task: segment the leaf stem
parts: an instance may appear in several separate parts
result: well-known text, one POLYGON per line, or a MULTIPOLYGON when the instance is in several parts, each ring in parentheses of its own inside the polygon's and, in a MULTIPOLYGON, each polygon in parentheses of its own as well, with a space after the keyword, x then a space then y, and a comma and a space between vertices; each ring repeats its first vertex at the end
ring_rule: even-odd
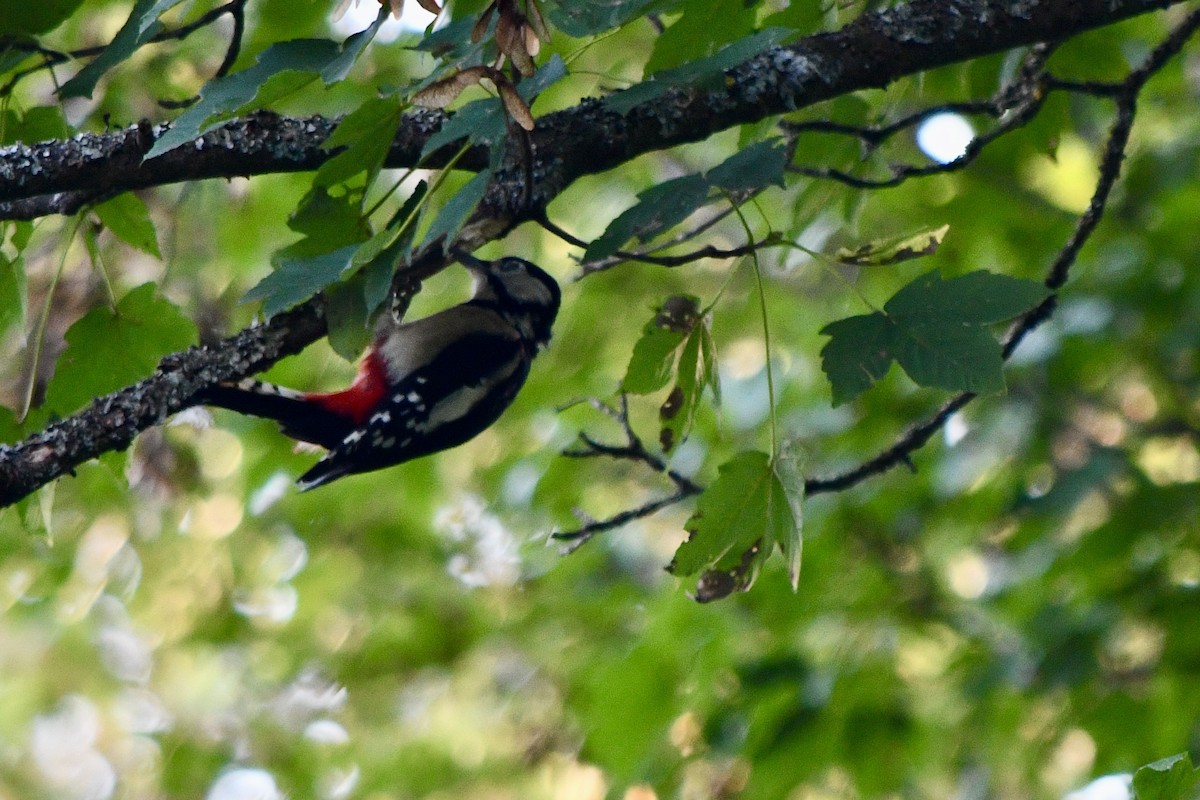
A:
POLYGON ((62 252, 58 265, 46 292, 42 313, 34 333, 28 378, 24 391, 21 408, 18 414, 18 421, 24 421, 30 410, 44 343, 53 297, 64 270, 66 259, 79 229, 83 215, 76 215, 62 252))
MULTIPOLYGON (((765 362, 768 395, 771 442, 770 457, 773 464, 778 452, 778 440, 775 395, 772 362, 772 352, 764 283, 757 251, 751 251, 750 256, 754 270, 764 338, 765 362)), ((735 205, 734 211, 744 230, 749 241, 753 241, 753 233, 741 209, 735 205)), ((732 196, 729 201, 734 202, 732 196)))

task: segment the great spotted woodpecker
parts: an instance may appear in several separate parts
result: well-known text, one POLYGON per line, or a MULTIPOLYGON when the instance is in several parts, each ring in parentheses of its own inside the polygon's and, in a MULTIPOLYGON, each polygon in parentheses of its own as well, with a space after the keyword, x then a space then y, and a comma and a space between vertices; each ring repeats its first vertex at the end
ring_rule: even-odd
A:
POLYGON ((314 488, 346 475, 381 469, 462 444, 489 427, 511 403, 528 376, 533 357, 547 344, 560 302, 560 290, 553 278, 535 265, 512 256, 489 262, 459 253, 459 259, 475 278, 471 300, 415 322, 398 324, 386 313, 349 389, 331 393, 303 393, 252 380, 207 388, 201 395, 201 402, 277 421, 286 435, 327 448, 329 452, 297 480, 302 490, 314 488))

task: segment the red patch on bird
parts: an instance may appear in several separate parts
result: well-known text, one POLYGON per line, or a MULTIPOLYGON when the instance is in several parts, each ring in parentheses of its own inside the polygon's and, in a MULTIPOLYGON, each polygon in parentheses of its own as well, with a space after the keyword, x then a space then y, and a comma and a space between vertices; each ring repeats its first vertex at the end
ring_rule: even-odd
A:
POLYGON ((381 402, 388 391, 386 381, 385 366, 380 356, 372 351, 364 359, 360 365, 355 380, 349 388, 341 391, 329 393, 310 393, 305 395, 306 399, 333 413, 350 419, 357 425, 364 423, 381 402))

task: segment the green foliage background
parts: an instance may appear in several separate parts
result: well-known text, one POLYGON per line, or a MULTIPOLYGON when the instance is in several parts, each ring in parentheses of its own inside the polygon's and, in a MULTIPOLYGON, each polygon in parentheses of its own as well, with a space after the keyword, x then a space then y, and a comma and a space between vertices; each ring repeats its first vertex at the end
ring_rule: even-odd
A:
MULTIPOLYGON (((752 267, 713 259, 674 269, 627 263, 576 281, 578 250, 529 225, 482 253, 526 256, 556 275, 564 286, 564 312, 521 397, 495 428, 453 452, 298 495, 289 482, 312 462, 266 423, 218 412, 210 425, 185 414, 0 515, 0 797, 227 797, 233 780, 269 780, 291 797, 1056 797, 1091 780, 1199 747, 1200 588, 1200 278, 1194 265, 1200 147, 1193 46, 1146 89, 1113 206, 1076 266, 1055 318, 1026 342, 1006 370, 1007 392, 978 399, 904 469, 806 502, 798 589, 780 558, 767 561, 752 591, 700 606, 666 570, 693 508, 684 504, 596 538, 565 557, 547 534, 577 525, 574 509, 599 519, 671 492, 670 483, 632 463, 561 458, 581 430, 616 443, 622 431, 579 398, 613 399, 644 326, 667 296, 688 293, 707 305, 729 283, 711 315, 724 403, 699 405, 691 438, 672 455, 672 466, 706 485, 735 453, 771 448, 763 337, 752 267)), ((874 388, 835 408, 820 357, 826 324, 881 309, 903 287, 935 267, 947 279, 979 270, 1040 281, 1091 193, 1111 103, 1058 94, 1029 126, 994 142, 970 168, 871 192, 794 176, 742 209, 751 227, 822 252, 949 224, 936 255, 891 265, 839 268, 787 247, 762 252, 779 432, 804 452, 804 474, 830 473, 864 461, 947 398, 892 369, 874 388)), ((8 441, 148 373, 161 355, 249 324, 258 309, 236 301, 269 273, 273 253, 298 240, 287 221, 314 184, 313 173, 165 186, 73 218, 4 225, 0 286, 5 406, 22 408, 34 346, 45 341, 30 418, 0 411, 8 441)), ((777 25, 801 33, 838 27, 870 5, 708 1, 668 13, 660 36, 632 2, 612 35, 590 38, 563 16, 539 63, 559 54, 570 71, 536 100, 535 115, 706 57, 756 29, 777 25)), ((184 41, 144 47, 102 78, 92 99, 58 103, 47 73, 28 78, 0 102, 3 141, 31 141, 174 115, 155 102, 192 96, 221 63, 228 31, 204 29, 184 41)), ((580 180, 550 206, 551 220, 591 242, 643 192, 671 177, 706 172, 773 131, 762 123, 580 180)), ((1016 60, 1000 54, 832 101, 798 115, 861 125, 997 90, 1016 60)), ((435 61, 400 44, 371 44, 345 80, 297 85, 276 77, 269 106, 280 113, 344 114, 427 75, 435 61)), ((1170 28, 1169 12, 1104 29, 1065 43, 1050 61, 1055 74, 1078 80, 1120 80, 1170 28)), ((239 69, 280 40, 331 36, 324 5, 252 0, 239 69)), ((63 51, 109 41, 129 15, 129 2, 60 3, 64 20, 41 40, 63 51)), ((868 172, 924 157, 903 136, 868 161, 847 137, 804 134, 794 162, 868 172)), ((323 343, 271 370, 267 379, 312 390, 343 385, 354 368, 323 343)), ((429 282, 410 312, 418 316, 462 299, 466 280, 453 268, 429 282)), ((631 399, 634 427, 654 443, 660 394, 631 399)), ((722 248, 745 241, 736 217, 704 239, 722 248)), ((215 6, 202 0, 172 9, 172 25, 215 6)), ((1165 765, 1147 779, 1180 780, 1182 766, 1165 765)), ((453 14, 468 20, 481 4, 462 2, 453 14)), ((435 204, 464 182, 453 175, 435 204)))

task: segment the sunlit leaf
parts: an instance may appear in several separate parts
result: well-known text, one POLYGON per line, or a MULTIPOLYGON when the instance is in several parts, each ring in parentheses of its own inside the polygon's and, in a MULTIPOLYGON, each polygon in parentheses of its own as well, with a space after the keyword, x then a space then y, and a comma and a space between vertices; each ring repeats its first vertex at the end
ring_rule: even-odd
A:
POLYGON ((839 249, 834 257, 842 263, 861 266, 874 266, 889 265, 934 254, 939 247, 949 229, 949 225, 943 225, 936 228, 927 229, 911 234, 872 241, 852 249, 846 248, 839 249))
POLYGON ((1138 800, 1191 800, 1195 798, 1197 785, 1200 784, 1200 772, 1194 769, 1189 753, 1183 753, 1158 760, 1140 768, 1134 773, 1133 780, 1134 797, 1138 800))
POLYGON ((113 234, 130 245, 157 258, 161 258, 156 232, 146 204, 132 192, 126 192, 96 206, 94 210, 101 221, 113 234))
MULTIPOLYGON (((109 69, 127 59, 139 48, 161 31, 163 26, 157 19, 165 12, 184 0, 137 0, 126 21, 112 41, 99 55, 72 78, 64 83, 58 92, 61 98, 82 97, 91 98, 97 82, 109 69)), ((44 10, 40 13, 50 18, 55 15, 44 10)), ((42 6, 41 2, 21 5, 42 6)))
POLYGON ((138 381, 150 374, 164 355, 184 348, 196 341, 196 327, 172 304, 159 296, 155 284, 148 283, 130 291, 119 303, 115 313, 106 306, 97 307, 73 324, 66 334, 67 348, 58 360, 53 378, 47 390, 45 406, 60 414, 72 413, 94 398, 138 381))
POLYGON ((705 570, 695 598, 701 601, 715 600, 737 591, 744 591, 752 585, 762 564, 776 546, 785 548, 798 565, 800 528, 789 493, 773 466, 770 455, 762 452, 749 451, 741 453, 721 466, 717 479, 701 495, 695 512, 685 525, 690 536, 677 550, 669 568, 672 573, 686 577, 705 570))

